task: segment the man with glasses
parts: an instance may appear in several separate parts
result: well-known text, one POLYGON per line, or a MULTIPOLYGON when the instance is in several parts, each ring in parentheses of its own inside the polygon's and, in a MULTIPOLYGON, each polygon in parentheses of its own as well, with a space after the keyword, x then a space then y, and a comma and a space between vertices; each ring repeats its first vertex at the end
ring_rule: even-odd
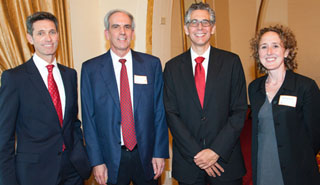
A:
POLYGON ((245 169, 240 147, 239 137, 244 123, 247 107, 246 86, 243 69, 239 57, 235 54, 215 48, 210 45, 210 38, 215 32, 215 12, 210 8, 208 4, 200 3, 196 3, 191 5, 186 14, 184 28, 191 41, 191 48, 184 53, 170 60, 166 65, 164 73, 164 101, 168 125, 171 131, 173 138, 173 177, 176 178, 181 185, 191 184, 202 185, 208 184, 219 185, 242 185, 242 177, 245 173, 245 169))
POLYGON ((163 171, 165 163, 164 159, 169 157, 168 152, 168 130, 165 119, 165 114, 163 102, 163 87, 162 70, 160 60, 153 56, 131 50, 130 45, 134 35, 135 24, 131 14, 123 10, 111 10, 105 17, 105 34, 106 38, 110 43, 110 50, 106 53, 85 62, 82 67, 81 78, 81 87, 82 113, 85 137, 87 145, 89 158, 93 169, 93 173, 97 182, 102 185, 109 184, 127 185, 131 181, 135 184, 142 185, 157 184, 156 179, 160 176, 163 171))

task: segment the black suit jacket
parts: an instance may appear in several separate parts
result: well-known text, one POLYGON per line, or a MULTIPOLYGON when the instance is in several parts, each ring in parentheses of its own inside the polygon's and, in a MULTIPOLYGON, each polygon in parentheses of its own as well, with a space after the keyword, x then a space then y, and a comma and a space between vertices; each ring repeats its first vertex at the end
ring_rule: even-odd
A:
MULTIPOLYGON (((272 108, 275 131, 282 174, 283 176, 284 184, 293 185, 320 185, 320 175, 315 155, 319 152, 320 146, 320 92, 315 82, 311 79, 287 70, 284 82, 273 99, 272 102, 272 108), (297 97, 297 102, 295 107, 279 105, 279 99, 281 95, 287 95, 297 97)), ((257 136, 258 132, 258 113, 266 98, 265 83, 267 76, 262 77, 257 79, 249 85, 249 94, 252 111, 252 159, 253 183, 256 184, 257 172, 257 160, 258 140, 257 136)))
MULTIPOLYGON (((62 144, 64 143, 67 149, 72 156, 77 155, 84 160, 87 154, 79 152, 79 147, 75 147, 74 143, 82 140, 82 133, 80 129, 80 123, 77 117, 78 112, 77 95, 77 80, 76 71, 59 64, 58 65, 64 85, 66 97, 65 113, 63 123, 63 128, 60 127, 59 120, 54 106, 49 93, 38 70, 35 65, 32 57, 29 61, 15 68, 3 72, 1 81, 0 96, 0 184, 11 185, 33 185, 38 184, 55 185, 56 183, 60 167, 62 144), (15 138, 16 136, 17 145, 15 150, 15 138), (76 151, 73 151, 74 147, 76 151)), ((86 162, 82 162, 82 168, 87 168, 88 173, 90 173, 90 166, 85 166, 86 162)))
POLYGON ((195 181, 201 169, 197 167, 193 160, 194 156, 203 149, 207 148, 211 149, 221 156, 218 162, 225 170, 221 177, 216 177, 221 180, 231 180, 241 178, 245 173, 245 169, 240 147, 239 137, 244 123, 247 108, 246 85, 242 66, 239 57, 232 53, 211 47, 207 75, 204 103, 202 110, 196 89, 192 67, 190 50, 178 56, 167 62, 164 73, 164 78, 165 82, 164 89, 164 100, 168 125, 173 137, 173 176, 179 181, 190 184, 195 181))

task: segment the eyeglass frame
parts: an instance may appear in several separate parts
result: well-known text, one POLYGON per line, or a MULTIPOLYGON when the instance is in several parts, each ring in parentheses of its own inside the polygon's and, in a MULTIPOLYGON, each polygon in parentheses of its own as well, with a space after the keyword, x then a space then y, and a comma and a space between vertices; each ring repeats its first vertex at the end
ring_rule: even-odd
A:
POLYGON ((201 22, 201 25, 204 27, 208 27, 213 25, 214 24, 213 21, 205 19, 201 20, 194 19, 192 20, 187 22, 187 25, 193 27, 198 27, 201 22), (208 25, 204 25, 205 21, 206 22, 210 23, 208 25))

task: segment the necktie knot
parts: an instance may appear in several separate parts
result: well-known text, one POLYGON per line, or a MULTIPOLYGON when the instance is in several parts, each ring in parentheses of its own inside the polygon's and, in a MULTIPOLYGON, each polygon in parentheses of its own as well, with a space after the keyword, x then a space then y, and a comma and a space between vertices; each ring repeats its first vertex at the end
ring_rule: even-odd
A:
POLYGON ((46 66, 47 68, 49 73, 52 73, 54 65, 48 65, 46 66))
POLYGON ((121 64, 125 64, 126 60, 127 59, 119 59, 119 61, 121 64))
POLYGON ((200 56, 196 58, 195 59, 195 60, 197 64, 201 64, 204 60, 205 58, 200 56))

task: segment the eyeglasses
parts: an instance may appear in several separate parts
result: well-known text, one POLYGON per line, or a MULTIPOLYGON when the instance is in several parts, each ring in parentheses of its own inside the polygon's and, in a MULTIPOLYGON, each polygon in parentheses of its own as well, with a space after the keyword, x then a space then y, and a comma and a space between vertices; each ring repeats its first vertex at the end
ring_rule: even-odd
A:
POLYGON ((214 22, 206 19, 200 20, 194 19, 186 23, 188 24, 188 25, 192 27, 198 27, 199 25, 200 22, 203 27, 208 27, 212 25, 213 23, 214 22))

